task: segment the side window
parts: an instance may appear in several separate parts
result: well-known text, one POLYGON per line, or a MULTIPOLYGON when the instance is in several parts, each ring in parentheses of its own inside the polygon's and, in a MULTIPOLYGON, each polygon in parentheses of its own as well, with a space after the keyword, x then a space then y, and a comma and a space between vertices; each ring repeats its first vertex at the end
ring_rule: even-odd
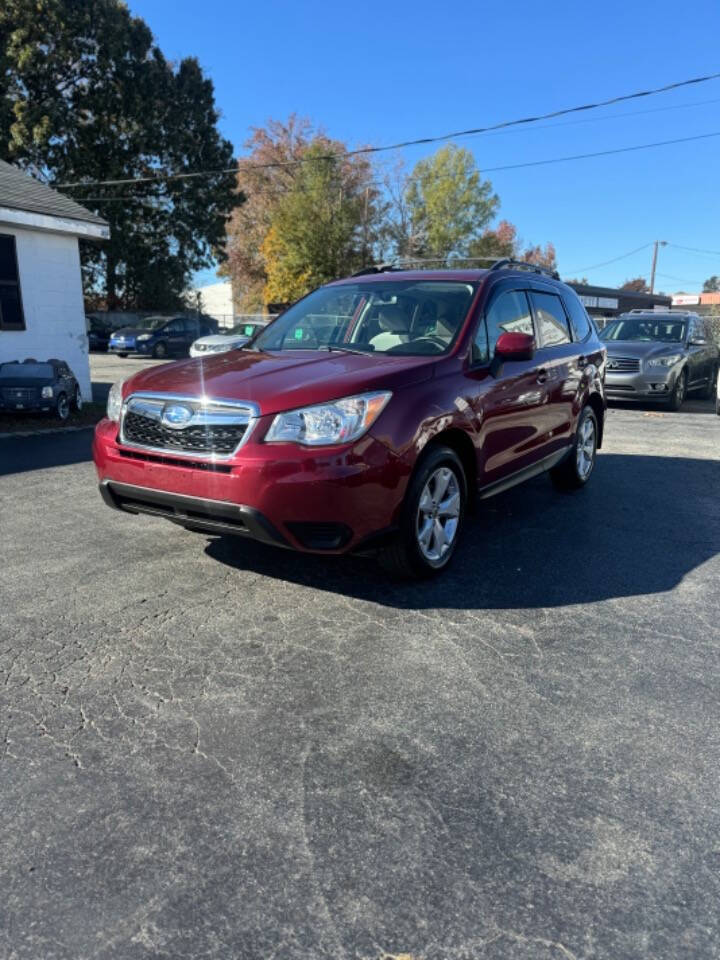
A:
POLYGON ((174 335, 184 333, 184 328, 183 321, 177 318, 172 320, 167 323, 164 329, 166 333, 174 335))
POLYGON ((489 363, 494 355, 496 343, 501 334, 507 332, 519 332, 534 336, 534 329, 526 294, 522 291, 506 291, 493 300, 486 312, 484 321, 479 324, 473 347, 474 362, 489 363))
POLYGON ((198 336, 199 328, 199 321, 195 318, 186 318, 184 321, 185 326, 185 330, 187 333, 196 337, 198 336))
POLYGON ((0 330, 25 330, 25 324, 20 289, 15 240, 14 235, 0 235, 0 330))
POLYGON ((584 341, 590 335, 591 327, 588 315, 582 303, 577 297, 567 292, 564 297, 564 302, 568 312, 576 341, 584 341))
POLYGON ((567 320, 560 298, 553 294, 543 293, 531 290, 530 295, 538 326, 541 346, 554 346, 570 342, 570 338, 567 320))

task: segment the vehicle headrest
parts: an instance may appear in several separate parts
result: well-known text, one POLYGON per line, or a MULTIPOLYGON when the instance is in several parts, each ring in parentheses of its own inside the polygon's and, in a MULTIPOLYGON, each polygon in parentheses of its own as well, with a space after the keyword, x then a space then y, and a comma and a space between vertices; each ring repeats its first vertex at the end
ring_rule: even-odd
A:
POLYGON ((408 331, 408 320, 403 310, 399 306, 387 304, 380 307, 378 315, 378 324, 381 330, 394 333, 403 333, 408 331))

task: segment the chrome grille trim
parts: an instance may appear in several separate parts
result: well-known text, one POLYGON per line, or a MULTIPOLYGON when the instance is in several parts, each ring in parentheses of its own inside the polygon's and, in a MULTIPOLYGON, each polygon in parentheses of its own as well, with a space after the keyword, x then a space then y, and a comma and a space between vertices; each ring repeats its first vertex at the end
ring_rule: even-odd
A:
POLYGON ((119 422, 118 442, 124 447, 177 458, 196 459, 215 462, 221 462, 233 458, 248 440, 260 415, 259 407, 251 402, 221 398, 192 396, 183 394, 139 391, 129 395, 123 403, 119 422), (192 407, 193 415, 189 422, 175 431, 179 436, 185 428, 236 426, 244 426, 245 430, 239 442, 231 452, 222 454, 204 451, 190 451, 177 448, 136 443, 126 438, 124 430, 126 415, 130 412, 154 421, 160 425, 163 408, 171 403, 180 403, 192 407))
POLYGON ((607 373, 617 373, 639 372, 641 364, 639 358, 623 357, 608 355, 607 360, 607 373))

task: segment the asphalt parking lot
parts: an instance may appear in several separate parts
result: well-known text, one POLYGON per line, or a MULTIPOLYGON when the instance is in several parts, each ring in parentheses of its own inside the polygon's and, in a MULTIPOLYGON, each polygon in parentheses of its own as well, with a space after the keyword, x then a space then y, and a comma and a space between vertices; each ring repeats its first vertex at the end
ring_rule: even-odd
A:
MULTIPOLYGON (((486 502, 468 529, 454 567, 442 580, 418 585, 389 584, 369 561, 307 558, 245 542, 208 538, 159 520, 116 514, 101 504, 89 455, 90 432, 0 440, 1 609, 0 634, 0 957, 16 960, 106 958, 376 959, 391 954, 427 960, 720 957, 720 676, 720 421, 709 404, 692 401, 679 414, 633 409, 611 410, 604 447, 588 490, 560 496, 544 477, 486 502)), ((130 362, 108 357, 100 365, 128 371, 130 362)))

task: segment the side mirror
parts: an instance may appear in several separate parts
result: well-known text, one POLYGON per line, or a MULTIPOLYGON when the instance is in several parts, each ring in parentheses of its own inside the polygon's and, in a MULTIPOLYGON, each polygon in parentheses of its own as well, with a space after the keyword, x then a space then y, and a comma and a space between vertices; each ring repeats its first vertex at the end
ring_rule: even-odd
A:
POLYGON ((501 360, 509 361, 529 361, 534 358, 536 347, 535 338, 529 334, 517 332, 505 332, 497 339, 495 350, 495 356, 501 360))

